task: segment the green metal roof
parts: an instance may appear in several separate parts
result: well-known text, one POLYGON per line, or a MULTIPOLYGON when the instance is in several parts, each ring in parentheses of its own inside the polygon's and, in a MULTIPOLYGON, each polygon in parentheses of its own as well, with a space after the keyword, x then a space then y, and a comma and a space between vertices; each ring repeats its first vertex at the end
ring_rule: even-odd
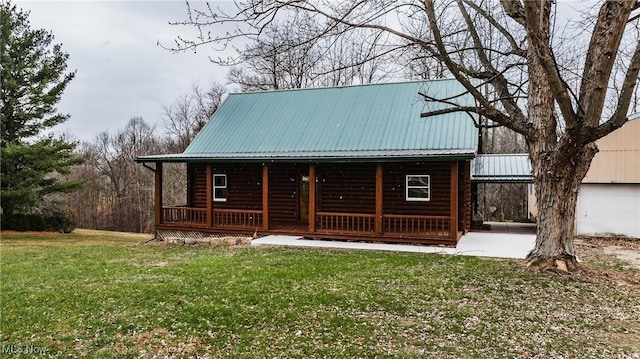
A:
POLYGON ((471 172, 471 180, 475 182, 531 183, 533 180, 531 167, 528 154, 480 154, 472 161, 471 172))
MULTIPOLYGON (((139 157, 138 162, 152 161, 259 160, 284 161, 289 160, 338 161, 406 158, 473 157, 477 146, 477 130, 468 114, 461 112, 425 118, 420 117, 421 113, 445 107, 442 103, 425 101, 418 93, 422 92, 434 97, 446 98, 464 93, 464 88, 455 80, 426 81, 309 89, 230 94, 183 154, 139 157)), ((474 105, 473 98, 467 95, 454 99, 460 105, 474 105)))

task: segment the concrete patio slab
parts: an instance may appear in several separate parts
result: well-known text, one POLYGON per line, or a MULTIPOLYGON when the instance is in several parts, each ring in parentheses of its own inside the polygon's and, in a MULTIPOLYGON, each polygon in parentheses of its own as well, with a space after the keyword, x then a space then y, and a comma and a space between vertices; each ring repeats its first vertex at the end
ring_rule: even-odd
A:
POLYGON ((456 253, 462 255, 488 257, 507 258, 524 259, 535 246, 535 224, 523 223, 499 222, 484 222, 491 226, 491 230, 483 231, 472 231, 462 236, 456 247, 456 253))
POLYGON ((381 243, 359 242, 330 241, 326 240, 310 240, 295 236, 277 235, 270 235, 253 240, 251 244, 255 246, 264 245, 289 246, 298 247, 333 248, 349 249, 372 250, 410 252, 450 254, 455 254, 455 248, 448 247, 428 246, 423 246, 404 244, 387 244, 381 243))
POLYGON ((490 222, 491 230, 487 231, 470 232, 462 236, 456 247, 427 246, 403 244, 392 244, 361 242, 353 242, 318 240, 308 240, 298 236, 276 235, 270 235, 253 240, 252 245, 257 246, 264 245, 281 246, 352 249, 427 253, 450 254, 485 257, 523 259, 535 246, 535 226, 528 224, 496 222, 490 222))

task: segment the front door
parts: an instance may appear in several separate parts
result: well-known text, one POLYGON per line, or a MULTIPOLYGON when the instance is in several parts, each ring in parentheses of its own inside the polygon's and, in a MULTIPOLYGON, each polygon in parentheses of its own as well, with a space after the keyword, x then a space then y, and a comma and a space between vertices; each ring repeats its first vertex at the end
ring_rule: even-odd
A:
POLYGON ((299 189, 298 193, 299 223, 302 224, 307 224, 309 220, 309 176, 305 174, 300 174, 298 177, 299 189))

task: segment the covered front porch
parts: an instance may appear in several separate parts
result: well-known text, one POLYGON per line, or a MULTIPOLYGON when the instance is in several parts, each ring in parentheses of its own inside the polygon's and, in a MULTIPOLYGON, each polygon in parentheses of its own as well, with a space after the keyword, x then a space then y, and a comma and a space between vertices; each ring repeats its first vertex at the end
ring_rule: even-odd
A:
POLYGON ((156 229, 210 232, 223 232, 257 234, 291 234, 316 239, 326 238, 352 240, 365 239, 383 242, 404 242, 454 245, 470 224, 470 170, 468 161, 453 162, 325 163, 187 163, 187 203, 167 205, 163 201, 163 162, 155 162, 156 229), (427 200, 409 200, 405 184, 410 180, 407 176, 421 174, 430 181, 421 189, 428 192, 427 200))

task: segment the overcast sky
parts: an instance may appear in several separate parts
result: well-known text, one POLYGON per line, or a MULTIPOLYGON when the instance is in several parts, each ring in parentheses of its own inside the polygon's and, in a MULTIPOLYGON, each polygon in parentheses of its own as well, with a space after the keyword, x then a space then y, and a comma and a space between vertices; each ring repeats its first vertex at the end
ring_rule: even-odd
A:
MULTIPOLYGON (((163 114, 162 105, 169 105, 177 98, 190 92, 191 85, 196 81, 205 86, 214 81, 225 84, 227 69, 211 63, 209 57, 226 56, 202 46, 195 55, 193 52, 174 54, 157 45, 158 41, 171 46, 178 35, 193 39, 194 29, 169 25, 169 21, 178 21, 186 19, 186 6, 184 1, 162 0, 97 1, 89 0, 64 1, 38 0, 13 0, 18 6, 31 13, 29 17, 32 28, 51 30, 55 37, 54 43, 62 43, 64 51, 70 54, 69 70, 77 70, 76 78, 69 84, 59 104, 59 111, 72 115, 69 120, 55 129, 59 133, 69 133, 75 140, 87 141, 93 139, 96 134, 105 130, 114 131, 124 127, 131 118, 138 116, 160 127, 163 114)), ((564 0, 558 15, 576 15, 575 7, 584 7, 584 1, 564 0)), ((204 5, 204 1, 190 0, 198 7, 204 5)), ((223 6, 232 3, 221 1, 223 6)))
POLYGON ((162 105, 170 105, 177 97, 189 93, 191 84, 197 81, 204 86, 214 80, 225 84, 227 70, 209 62, 206 49, 199 50, 197 54, 189 53, 173 54, 157 45, 158 41, 170 45, 178 34, 186 35, 191 30, 169 25, 169 21, 185 19, 186 9, 184 1, 155 0, 121 1, 46 1, 13 0, 17 6, 31 13, 29 17, 32 29, 50 29, 55 37, 54 43, 61 43, 64 51, 70 55, 68 70, 77 70, 76 77, 68 86, 59 105, 59 111, 72 115, 69 120, 54 130, 59 133, 70 133, 74 139, 83 141, 93 139, 96 134, 105 130, 114 131, 124 127, 131 117, 139 116, 151 123, 159 123, 162 116, 162 105))

